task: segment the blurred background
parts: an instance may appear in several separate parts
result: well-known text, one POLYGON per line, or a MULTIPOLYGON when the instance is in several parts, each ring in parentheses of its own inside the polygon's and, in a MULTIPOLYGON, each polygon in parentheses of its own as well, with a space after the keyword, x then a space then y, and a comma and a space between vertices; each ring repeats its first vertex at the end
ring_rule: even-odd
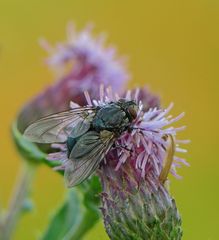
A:
MULTIPOLYGON (((189 138, 193 141, 188 147, 189 152, 187 158, 192 167, 180 169, 179 174, 183 176, 183 180, 177 180, 171 177, 171 192, 175 198, 183 220, 184 240, 213 240, 218 239, 219 193, 218 189, 219 177, 218 141, 219 137, 218 124, 219 65, 219 2, 215 0, 154 1, 140 0, 135 1, 67 0, 60 1, 50 0, 40 1, 28 0, 0 0, 0 110, 0 147, 1 151, 0 184, 0 200, 3 207, 7 206, 10 195, 20 164, 20 158, 13 145, 10 133, 10 126, 21 106, 34 95, 53 82, 53 75, 43 63, 46 54, 39 46, 38 39, 43 36, 52 43, 65 40, 65 26, 72 19, 76 24, 78 29, 82 29, 88 22, 94 22, 96 34, 103 31, 108 33, 108 43, 114 43, 118 48, 118 52, 129 56, 129 70, 132 75, 130 87, 147 84, 153 92, 158 93, 161 97, 163 106, 167 106, 172 100, 175 104, 173 115, 185 111, 187 116, 180 122, 188 126, 187 130, 181 134, 181 138, 189 138)), ((65 188, 62 177, 45 166, 39 168, 35 178, 33 194, 36 209, 22 218, 17 229, 14 239, 36 239, 48 223, 51 213, 59 204, 64 197, 65 188)), ((101 222, 86 235, 85 240, 98 239, 108 239, 101 222)))

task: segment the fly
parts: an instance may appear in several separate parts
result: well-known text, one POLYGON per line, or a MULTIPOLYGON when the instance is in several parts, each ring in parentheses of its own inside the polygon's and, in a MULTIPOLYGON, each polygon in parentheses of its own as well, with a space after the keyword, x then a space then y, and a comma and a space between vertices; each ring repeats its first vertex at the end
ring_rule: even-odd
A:
POLYGON ((98 167, 100 163, 113 146, 118 138, 126 131, 130 130, 132 123, 137 117, 138 107, 135 101, 130 101, 122 99, 117 101, 108 103, 102 106, 90 106, 75 108, 68 111, 53 114, 40 119, 28 126, 23 135, 30 141, 40 143, 66 143, 68 158, 71 163, 69 167, 65 169, 65 178, 69 187, 71 187, 79 184, 89 177, 98 167))

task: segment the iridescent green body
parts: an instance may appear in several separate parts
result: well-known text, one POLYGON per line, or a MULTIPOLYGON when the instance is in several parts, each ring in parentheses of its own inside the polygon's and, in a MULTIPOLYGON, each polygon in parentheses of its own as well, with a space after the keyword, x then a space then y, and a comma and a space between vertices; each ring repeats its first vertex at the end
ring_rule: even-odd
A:
MULTIPOLYGON (((122 100, 122 99, 117 102, 113 102, 106 105, 102 107, 97 107, 95 115, 90 125, 90 127, 87 132, 83 133, 84 134, 76 138, 74 138, 73 134, 71 135, 67 138, 67 142, 68 156, 69 156, 78 140, 80 137, 80 142, 84 142, 82 141, 87 139, 87 133, 91 131, 99 133, 105 130, 111 132, 116 137, 120 135, 129 128, 132 121, 132 120, 136 117, 132 115, 136 113, 134 112, 129 112, 132 107, 136 108, 137 107, 135 102, 134 101, 130 101, 122 100)), ((85 149, 81 149, 82 153, 85 149)))

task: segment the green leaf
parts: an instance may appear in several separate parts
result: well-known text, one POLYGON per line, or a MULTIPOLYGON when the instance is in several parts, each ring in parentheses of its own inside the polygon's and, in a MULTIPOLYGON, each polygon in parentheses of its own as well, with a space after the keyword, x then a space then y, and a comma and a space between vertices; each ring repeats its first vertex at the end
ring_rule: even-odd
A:
POLYGON ((58 165, 57 163, 46 160, 47 154, 42 151, 38 146, 38 145, 29 141, 25 138, 23 136, 20 132, 17 127, 17 122, 15 121, 12 126, 12 133, 13 139, 18 150, 22 157, 30 163, 37 164, 44 163, 50 167, 54 167, 58 165))
POLYGON ((99 219, 99 198, 100 184, 98 178, 95 176, 81 186, 73 189, 68 192, 68 197, 62 205, 57 211, 53 217, 48 228, 44 234, 41 240, 80 240, 96 223, 99 219))
POLYGON ((56 240, 60 239, 60 240, 67 236, 69 232, 71 232, 72 228, 75 227, 79 226, 82 219, 82 217, 84 210, 80 204, 80 200, 78 195, 75 190, 71 190, 73 191, 69 191, 69 195, 65 202, 63 204, 58 210, 52 219, 50 224, 46 232, 42 238, 42 239, 47 240, 52 239, 56 240))

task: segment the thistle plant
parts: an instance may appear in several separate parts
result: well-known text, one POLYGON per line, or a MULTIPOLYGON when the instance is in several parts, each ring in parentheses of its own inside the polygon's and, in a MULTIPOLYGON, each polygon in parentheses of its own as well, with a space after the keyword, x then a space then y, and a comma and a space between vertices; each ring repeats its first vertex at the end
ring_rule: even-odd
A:
MULTIPOLYGON (((174 118, 168 115, 173 105, 172 103, 167 109, 151 108, 148 110, 143 110, 144 106, 139 98, 139 93, 138 89, 132 94, 129 90, 124 98, 128 101, 133 100, 138 103, 138 109, 137 116, 131 127, 132 131, 127 131, 116 139, 115 146, 123 146, 116 149, 111 149, 100 164, 99 170, 97 172, 101 179, 102 189, 101 195, 102 205, 102 212, 107 233, 111 239, 181 239, 182 234, 180 217, 174 201, 164 185, 167 179, 168 173, 171 172, 174 176, 179 177, 176 172, 176 168, 182 163, 188 165, 185 160, 175 156, 175 152, 185 152, 186 150, 179 147, 179 143, 187 143, 187 141, 175 139, 177 132, 184 130, 185 126, 177 128, 169 126, 184 116, 184 113, 174 118)), ((101 86, 99 100, 92 100, 88 94, 84 94, 87 100, 88 106, 104 107, 106 104, 119 101, 120 97, 112 92, 111 87, 105 90, 101 86)), ((55 144, 52 146, 61 150, 48 155, 48 160, 57 161, 61 160, 62 164, 55 169, 62 169, 68 173, 72 160, 68 158, 68 149, 66 144, 55 144)), ((75 103, 71 103, 72 108, 75 109, 75 103)))
MULTIPOLYGON (((18 149, 25 160, 25 164, 36 167, 45 164, 65 176, 68 186, 76 185, 69 178, 77 179, 78 169, 74 167, 73 160, 69 156, 69 146, 67 140, 61 143, 45 144, 47 145, 33 143, 23 136, 24 131, 32 123, 51 114, 67 110, 73 112, 80 108, 89 109, 99 109, 122 102, 132 102, 137 106, 134 110, 129 108, 130 125, 113 139, 112 144, 100 156, 90 175, 86 175, 84 181, 77 181, 77 186, 72 188, 62 206, 56 211, 47 230, 42 235, 42 239, 81 239, 84 235, 102 216, 106 231, 110 239, 136 239, 179 240, 182 236, 181 219, 175 202, 168 190, 168 178, 169 172, 179 179, 176 169, 182 165, 189 164, 177 154, 187 152, 179 145, 188 143, 188 140, 179 140, 177 134, 186 128, 171 126, 183 117, 185 113, 179 114, 176 118, 169 115, 174 104, 170 104, 166 109, 161 107, 159 97, 151 93, 146 87, 130 90, 125 89, 129 78, 124 63, 124 58, 117 57, 113 47, 104 47, 105 34, 93 38, 90 25, 80 32, 76 32, 74 26, 70 23, 67 34, 67 42, 51 47, 45 40, 41 40, 41 44, 49 53, 46 63, 55 71, 57 82, 29 101, 20 111, 17 119, 13 125, 13 136, 18 149)), ((17 213, 21 212, 21 204, 25 199, 28 191, 25 192, 18 205, 17 213)), ((7 229, 7 233, 13 231, 5 224, 3 229, 7 229)), ((78 127, 77 123, 71 123, 71 129, 78 127)), ((3 235, 5 239, 9 239, 10 234, 3 235)), ((22 185, 17 191, 23 192, 22 185)), ((16 214, 16 221, 20 215, 20 214, 16 214)))

